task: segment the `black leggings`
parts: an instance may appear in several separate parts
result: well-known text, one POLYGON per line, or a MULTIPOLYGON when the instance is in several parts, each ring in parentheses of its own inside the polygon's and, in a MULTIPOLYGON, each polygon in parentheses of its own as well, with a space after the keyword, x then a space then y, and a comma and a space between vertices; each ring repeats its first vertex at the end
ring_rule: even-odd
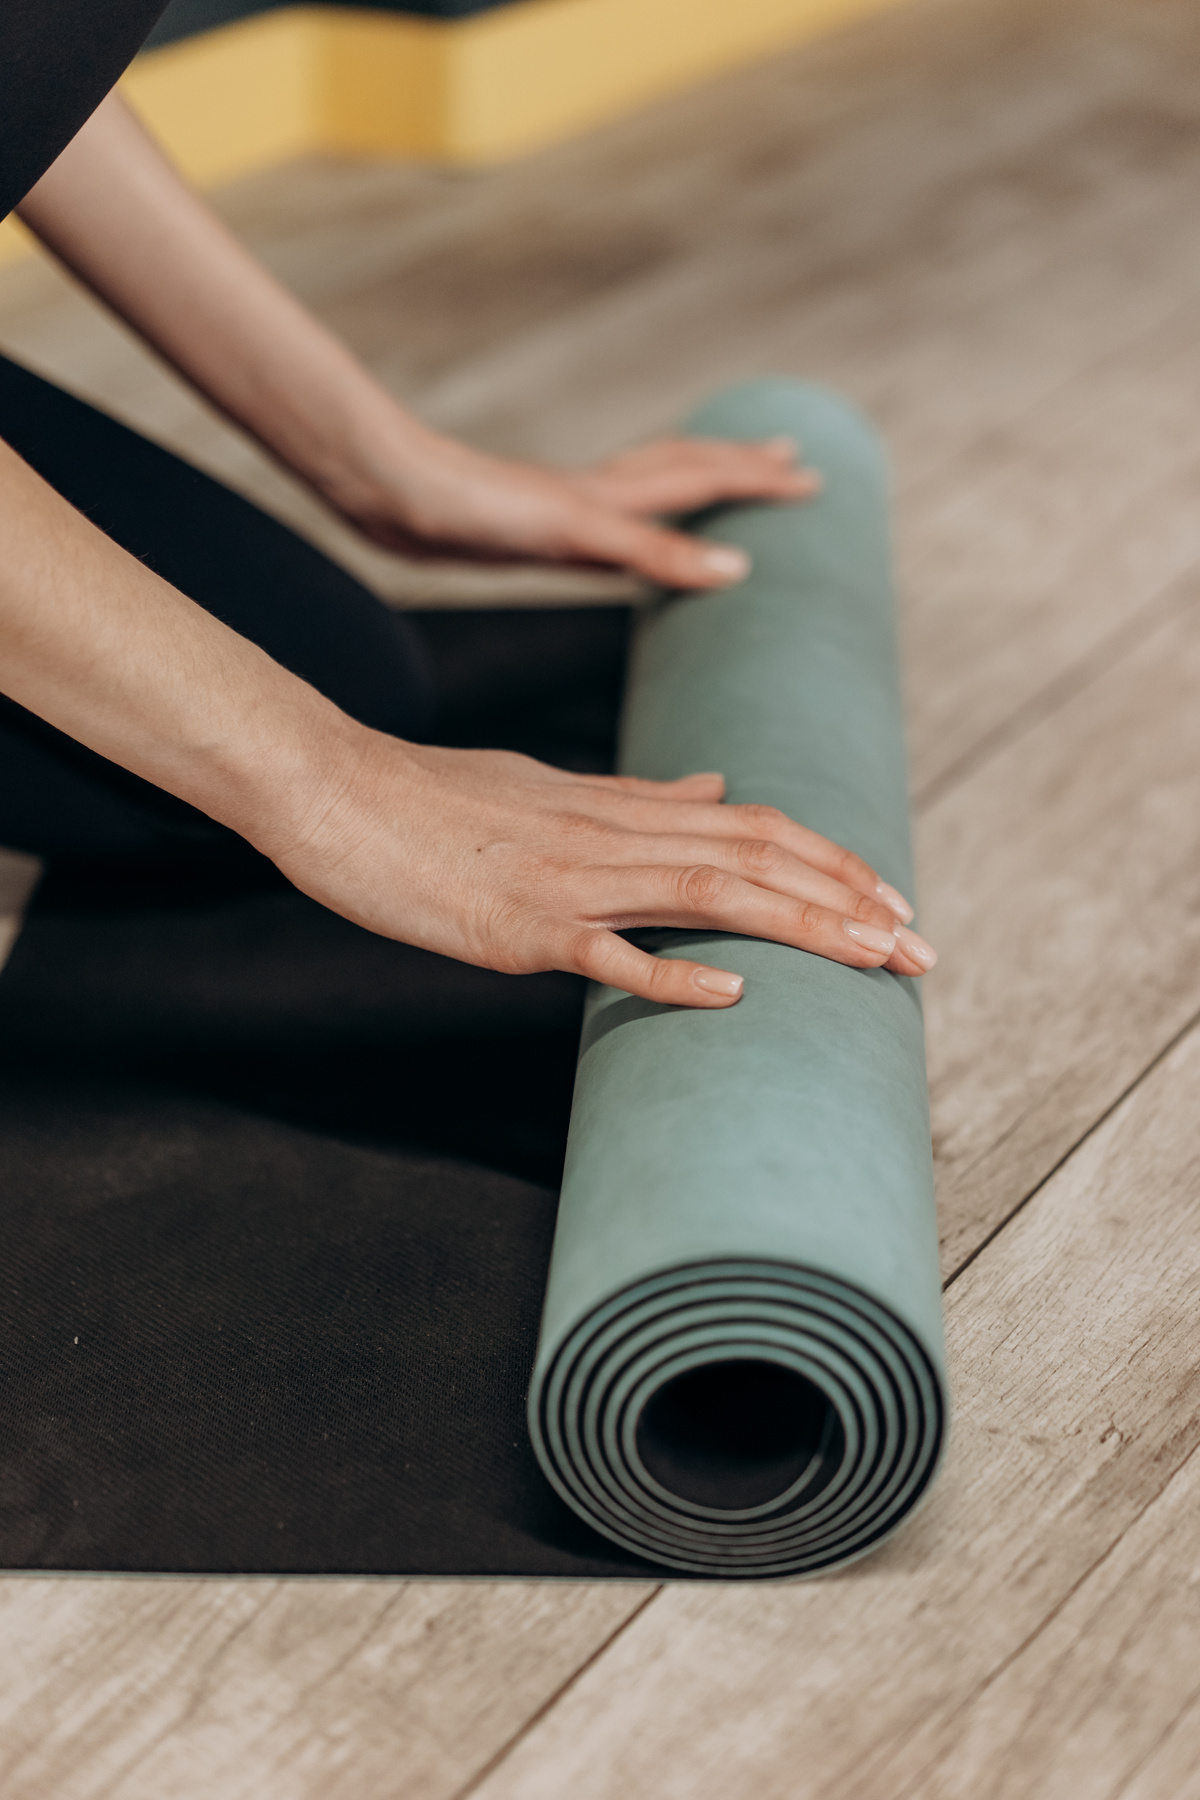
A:
MULTIPOLYGON (((118 544, 365 724, 397 736, 455 744, 519 748, 565 766, 602 770, 610 765, 628 621, 621 608, 396 614, 300 537, 221 485, 97 410, 0 357, 0 435, 52 486, 118 544)), ((0 697, 0 843, 59 861, 192 861, 250 854, 235 836, 190 806, 91 752, 7 698, 0 697)))

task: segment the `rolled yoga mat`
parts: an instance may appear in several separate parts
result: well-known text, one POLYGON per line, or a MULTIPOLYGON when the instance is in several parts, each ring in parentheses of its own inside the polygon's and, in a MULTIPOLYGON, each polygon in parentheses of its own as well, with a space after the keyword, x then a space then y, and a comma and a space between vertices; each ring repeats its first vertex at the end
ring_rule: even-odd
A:
MULTIPOLYGON (((812 1574, 860 1557, 902 1522, 928 1488, 944 1441, 947 1405, 922 1020, 917 984, 882 970, 858 971, 788 947, 716 933, 641 933, 645 946, 743 973, 744 998, 727 1012, 678 1010, 597 988, 585 1014, 566 1166, 528 1417, 541 1468, 567 1504, 610 1540, 663 1566, 722 1578, 812 1574)), ((754 572, 732 591, 666 598, 643 619, 636 636, 622 724, 621 771, 662 780, 709 768, 724 772, 730 801, 766 802, 860 854, 905 894, 913 889, 902 716, 890 576, 885 463, 873 432, 847 403, 817 387, 773 380, 744 386, 711 402, 690 422, 693 433, 743 439, 793 435, 826 484, 811 506, 726 508, 697 529, 750 551, 754 572)))
MULTIPOLYGON (((746 998, 729 1012, 668 1012, 610 993, 592 996, 535 1390, 534 1433, 557 1494, 539 1469, 524 1418, 551 1253, 578 1028, 578 984, 567 975, 501 976, 367 934, 279 882, 63 867, 43 882, 0 984, 0 1567, 49 1570, 630 1579, 688 1569, 701 1578, 814 1570, 860 1552, 900 1518, 928 1481, 941 1431, 942 1376, 917 988, 761 943, 721 938, 702 954, 747 974, 746 998)), ((770 800, 868 855, 901 888, 910 877, 879 454, 865 426, 829 395, 770 384, 724 399, 697 420, 700 430, 796 433, 827 480, 813 507, 727 511, 711 528, 754 550, 754 579, 731 594, 671 602, 644 624, 629 688, 624 763, 653 775, 721 765, 736 796, 770 800)), ((462 616, 442 683, 497 744, 602 763, 624 643, 624 618, 571 612, 462 616)))

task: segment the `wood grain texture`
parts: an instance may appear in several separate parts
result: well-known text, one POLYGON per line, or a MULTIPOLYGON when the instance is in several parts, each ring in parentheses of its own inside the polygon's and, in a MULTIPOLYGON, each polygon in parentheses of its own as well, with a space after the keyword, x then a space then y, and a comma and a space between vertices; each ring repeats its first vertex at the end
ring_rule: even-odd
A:
MULTIPOLYGON (((500 447, 576 460, 665 425, 714 383, 767 366, 809 371, 855 392, 884 423, 905 482, 937 467, 1135 331, 1149 329, 1196 279, 1194 235, 1170 228, 1196 188, 1195 34, 1177 0, 1130 9, 1079 1, 1052 9, 943 0, 727 82, 532 163, 467 180, 410 171, 308 171, 306 214, 278 175, 244 186, 227 204, 269 260, 360 347, 387 381, 436 420, 500 447)), ((489 579, 476 571, 417 568, 362 548, 271 466, 64 287, 13 269, 6 341, 247 489, 322 542, 379 590, 409 601, 487 594, 489 579)), ((536 591, 550 596, 559 577, 538 577, 536 591)), ((502 577, 501 598, 524 577, 502 577)))
POLYGON ((1163 606, 1157 627, 1049 712, 928 811, 917 830, 926 927, 943 958, 927 985, 931 1087, 944 1267, 957 1269, 1200 1009, 1200 574, 1192 573, 1163 606))
MULTIPOLYGON (((1170 1744, 1173 1759, 1186 1754, 1194 1794, 1200 1769, 1200 1523, 1200 1456, 1194 1451, 1160 1494, 1047 1622, 943 1730, 941 1747, 915 1781, 896 1791, 898 1800, 1030 1800, 1029 1796, 1071 1795, 1073 1800, 1115 1800, 1145 1785, 1155 1761, 1170 1744)), ((1156 1790, 1178 1796, 1187 1784, 1156 1790)))
POLYGON ((219 1795, 221 1800, 361 1800, 362 1795, 448 1796, 636 1612, 651 1590, 631 1584, 576 1586, 555 1595, 533 1584, 474 1584, 347 1581, 44 1579, 0 1580, 0 1791, 7 1800, 188 1800, 219 1795))
MULTIPOLYGON (((972 1770, 994 1763, 1010 1786, 948 1788, 947 1792, 1018 1793, 1035 1800, 1100 1791, 1114 1729, 1088 1740, 1069 1731, 1070 1701, 1058 1725, 1043 1711, 1049 1764, 1024 1759, 1009 1734, 1022 1718, 1019 1699, 985 1723, 986 1695, 1044 1641, 1051 1657, 1068 1608, 1093 1608, 1098 1632, 1085 1653, 1096 1663, 1114 1662, 1131 1709, 1143 1653, 1160 1669, 1159 1729, 1181 1714, 1196 1685, 1195 1657, 1183 1671, 1165 1665, 1196 1627, 1196 1596, 1143 1617, 1149 1650, 1128 1641, 1119 1609, 1104 1613, 1121 1570, 1141 1554, 1133 1530, 1149 1531, 1156 1501, 1165 1532, 1187 1502, 1166 1492, 1200 1444, 1200 1366, 1193 1304, 1200 1268, 1195 1196, 1200 1188, 1200 1032, 1190 1033, 950 1289, 948 1315, 957 1410, 949 1467, 923 1514, 886 1549, 840 1577, 795 1588, 668 1587, 475 1792, 479 1800, 643 1800, 725 1800, 730 1793, 771 1800, 860 1800, 939 1791, 924 1785, 948 1742, 970 1748, 972 1770), (1087 1779, 1083 1787, 1057 1785, 1057 1755, 1087 1779)), ((1129 1773, 1156 1736, 1151 1716, 1123 1752, 1129 1773)), ((1135 1608, 1152 1602, 1150 1576, 1131 1576, 1135 1608)), ((1100 1704, 1091 1682, 1080 1674, 1077 1706, 1100 1704)), ((1194 1564, 1194 1547, 1176 1566, 1182 1587, 1194 1564)))
POLYGON ((1200 351, 1194 302, 1126 348, 1093 366, 1032 418, 996 431, 961 457, 958 481, 907 512, 904 574, 909 599, 907 649, 922 678, 912 706, 913 780, 919 804, 972 763, 1010 719, 1149 607, 1200 560, 1200 512, 1192 502, 1200 486, 1200 444, 1194 427, 1200 395, 1200 351))
MULTIPOLYGON (((21 1800, 451 1799, 464 1796, 889 1800, 905 1794, 1200 1800, 1200 1640, 1194 1607, 1196 1091, 1200 998, 1200 98, 1200 8, 1179 0, 917 0, 903 13, 724 81, 534 160, 469 178, 431 170, 309 162, 242 185, 219 200, 238 230, 411 402, 438 423, 514 453, 580 460, 661 428, 717 383, 770 369, 815 376, 851 392, 880 421, 895 457, 924 926, 943 954, 927 990, 940 1204, 951 1302, 960 1409, 949 1478, 923 1517, 877 1560, 817 1588, 667 1590, 586 1587, 82 1580, 0 1582, 0 1793, 21 1800)), ((414 566, 366 550, 48 266, 33 263, 0 272, 0 344, 166 441, 280 513, 397 603, 627 597, 623 578, 414 566)))
MULTIPOLYGON (((1194 1702, 1148 1752, 1139 1767, 1114 1796, 1114 1800, 1197 1800, 1200 1795, 1200 1703, 1194 1702)), ((1188 1644, 1188 1655, 1194 1664, 1195 1639, 1188 1644)))

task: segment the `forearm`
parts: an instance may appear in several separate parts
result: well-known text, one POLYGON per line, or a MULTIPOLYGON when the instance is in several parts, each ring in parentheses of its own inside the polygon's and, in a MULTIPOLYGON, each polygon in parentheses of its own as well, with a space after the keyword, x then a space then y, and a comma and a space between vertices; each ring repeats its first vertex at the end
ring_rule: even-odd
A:
POLYGON ((564 968, 669 1004, 723 1006, 737 1001, 741 976, 680 960, 658 960, 617 934, 634 926, 666 926, 771 938, 852 964, 916 976, 933 964, 934 952, 896 920, 912 911, 867 865, 768 807, 721 806, 721 776, 703 774, 674 783, 570 775, 510 753, 439 749, 406 743, 363 727, 107 539, 0 443, 0 690, 73 738, 225 823, 262 851, 304 892, 371 931, 509 973, 564 968))
POLYGON ((0 573, 0 686, 11 698, 102 755, 198 807, 276 857, 310 832, 355 763, 362 731, 319 694, 119 548, 47 486, 8 446, 0 443, 0 535, 6 547, 0 573))
POLYGON ((109 96, 18 208, 46 246, 201 391, 374 542, 393 550, 593 562, 625 567, 666 587, 708 589, 743 578, 745 553, 665 528, 656 517, 702 510, 723 499, 807 500, 820 486, 816 473, 795 466, 796 446, 784 438, 759 444, 666 441, 572 474, 492 457, 430 431, 398 404, 348 351, 256 262, 174 170, 118 96, 109 96))
POLYGON ((373 470, 417 458, 428 433, 387 395, 351 354, 247 253, 200 197, 183 181, 118 96, 104 102, 18 209, 24 221, 55 255, 210 399, 341 510, 353 515, 371 510, 373 470))

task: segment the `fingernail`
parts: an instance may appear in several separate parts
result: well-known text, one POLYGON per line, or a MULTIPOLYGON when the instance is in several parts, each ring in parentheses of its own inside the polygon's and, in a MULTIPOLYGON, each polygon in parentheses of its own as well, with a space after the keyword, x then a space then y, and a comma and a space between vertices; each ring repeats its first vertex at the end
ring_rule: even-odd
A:
POLYGON ((900 927, 897 932, 898 945, 901 951, 918 962, 926 969, 930 969, 938 962, 937 953, 930 944, 913 931, 900 927))
POLYGON ((914 917, 914 910, 904 897, 893 887, 881 880, 876 884, 876 895, 905 924, 914 917))
POLYGON ((896 947, 897 939, 894 934, 848 919, 843 919, 843 928, 847 935, 871 952, 890 955, 896 947))
POLYGON ((706 549, 702 558, 704 567, 713 574, 722 576, 731 581, 743 579, 749 574, 751 567, 751 560, 747 553, 738 548, 718 546, 706 549))
POLYGON ((763 441, 762 448, 774 454, 794 460, 799 455, 799 445, 796 439, 787 435, 777 435, 763 441))
POLYGON ((692 978, 695 986, 706 992, 732 998, 739 997, 745 984, 742 976, 710 968, 701 967, 694 970, 692 978))

